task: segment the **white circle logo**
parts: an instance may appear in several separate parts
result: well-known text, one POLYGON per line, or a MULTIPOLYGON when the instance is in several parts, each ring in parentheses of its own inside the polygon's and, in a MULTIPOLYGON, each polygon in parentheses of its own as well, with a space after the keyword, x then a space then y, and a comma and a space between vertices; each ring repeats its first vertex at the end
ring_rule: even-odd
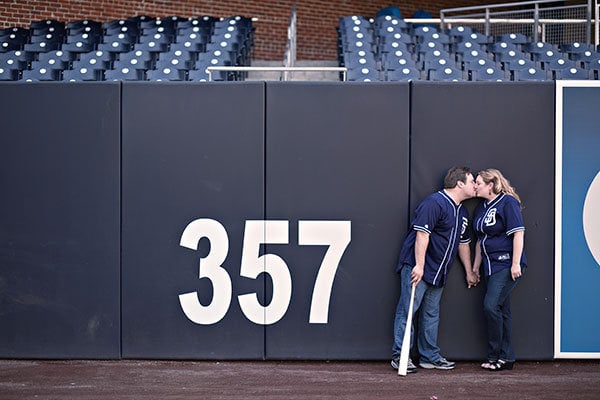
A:
POLYGON ((589 249, 596 262, 600 265, 600 182, 600 172, 598 172, 591 184, 586 195, 583 211, 583 226, 585 238, 589 249))

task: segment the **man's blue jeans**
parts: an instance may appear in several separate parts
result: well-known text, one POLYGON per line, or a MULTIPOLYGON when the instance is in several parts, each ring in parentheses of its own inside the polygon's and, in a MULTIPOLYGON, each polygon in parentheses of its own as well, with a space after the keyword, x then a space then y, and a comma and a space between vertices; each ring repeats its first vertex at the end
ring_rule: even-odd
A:
MULTIPOLYGON (((415 290, 415 296, 413 308, 413 316, 419 310, 417 343, 421 362, 434 362, 442 358, 440 354, 440 350, 437 344, 437 340, 439 321, 440 302, 443 291, 443 287, 437 287, 429 284, 421 280, 415 290)), ((394 343, 392 349, 392 358, 394 359, 399 357, 405 330, 411 292, 411 278, 412 266, 405 264, 401 270, 400 274, 401 278, 401 292, 396 311, 394 325, 394 343)), ((414 332, 411 328, 411 349, 414 341, 414 332)))
MULTIPOLYGON (((487 359, 493 361, 501 359, 508 361, 515 361, 515 356, 512 344, 512 320, 510 306, 510 299, 509 295, 516 285, 520 278, 515 281, 512 280, 510 268, 506 268, 491 275, 486 277, 486 293, 484 299, 484 312, 487 325, 488 344, 487 359)), ((523 274, 526 267, 522 267, 523 274)))

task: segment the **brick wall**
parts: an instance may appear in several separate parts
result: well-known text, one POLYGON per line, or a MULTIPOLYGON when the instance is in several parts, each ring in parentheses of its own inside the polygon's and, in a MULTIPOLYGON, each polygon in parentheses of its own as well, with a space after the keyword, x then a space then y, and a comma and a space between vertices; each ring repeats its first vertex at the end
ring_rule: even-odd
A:
MULTIPOLYGON (((254 24, 256 30, 255 39, 254 60, 282 60, 284 51, 291 8, 294 1, 282 0, 251 1, 237 0, 220 1, 216 0, 195 1, 141 0, 65 0, 45 1, 23 0, 0 0, 0 28, 16 26, 27 27, 31 21, 46 19, 54 19, 66 22, 82 19, 91 19, 103 22, 138 15, 157 17, 176 15, 186 17, 208 15, 219 17, 228 17, 234 15, 259 18, 254 24)), ((437 17, 439 10, 445 8, 498 3, 497 0, 414 1, 364 0, 296 0, 298 24, 297 59, 302 60, 336 60, 336 29, 339 17, 354 14, 372 18, 380 8, 393 4, 400 7, 404 17, 411 17, 416 9, 422 9, 437 17)))

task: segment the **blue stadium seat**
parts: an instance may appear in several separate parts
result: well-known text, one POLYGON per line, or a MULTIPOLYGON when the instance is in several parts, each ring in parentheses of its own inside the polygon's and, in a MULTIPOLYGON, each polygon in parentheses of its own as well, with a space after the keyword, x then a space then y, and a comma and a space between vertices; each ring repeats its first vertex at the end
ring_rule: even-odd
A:
POLYGON ((165 68, 161 68, 154 70, 148 70, 146 74, 147 80, 154 81, 185 81, 185 74, 187 71, 166 67, 165 68))
POLYGON ((510 81, 510 76, 503 70, 498 68, 490 67, 484 68, 471 70, 471 81, 510 81))
POLYGON ((421 73, 418 69, 409 67, 403 67, 405 68, 400 68, 392 70, 388 70, 386 74, 386 81, 400 81, 417 80, 421 80, 421 73))
POLYGON ((578 68, 578 66, 576 62, 569 59, 561 58, 560 58, 547 62, 543 62, 541 63, 544 69, 551 70, 555 70, 569 68, 578 68))
POLYGON ((548 71, 543 70, 534 68, 530 68, 526 69, 519 69, 513 71, 513 81, 541 81, 552 80, 551 76, 548 75, 548 71))
POLYGON ((442 69, 429 70, 429 80, 434 81, 465 81, 465 74, 460 70, 455 68, 447 67, 442 69))
POLYGON ((129 67, 124 66, 114 69, 105 71, 105 77, 106 81, 137 81, 145 79, 145 71, 142 69, 129 68, 129 67))
POLYGON ((475 32, 473 28, 469 26, 456 26, 454 27, 453 27, 447 31, 448 36, 458 38, 460 38, 460 41, 464 40, 464 39, 468 40, 468 36, 473 33, 475 32))
POLYGON ((43 67, 39 69, 26 70, 22 71, 21 81, 31 82, 32 81, 57 81, 61 79, 61 70, 44 68, 43 67))
POLYGON ((0 66, 0 81, 15 81, 19 80, 20 75, 21 71, 17 69, 12 69, 4 68, 1 64, 0 66))
POLYGON ((68 51, 58 50, 54 50, 46 53, 38 53, 38 61, 44 61, 52 59, 59 60, 66 63, 69 63, 77 59, 77 54, 68 51))
POLYGON ((519 45, 523 45, 531 42, 531 39, 527 36, 523 34, 519 33, 506 33, 508 34, 504 34, 497 37, 497 41, 500 42, 504 42, 511 43, 519 45))
POLYGON ((380 73, 377 69, 365 67, 364 68, 348 69, 346 77, 348 81, 362 81, 367 82, 380 81, 381 77, 380 73))
POLYGON ((74 69, 64 70, 63 73, 62 80, 70 82, 87 81, 103 81, 103 72, 105 72, 101 70, 89 69, 84 67, 80 67, 74 66, 74 69))
POLYGON ((523 58, 518 58, 502 62, 504 69, 508 71, 512 71, 532 68, 535 69, 541 69, 541 66, 537 63, 529 59, 523 58))
POLYGON ((32 54, 30 53, 25 53, 21 51, 12 51, 5 53, 0 53, 0 68, 7 70, 13 70, 18 71, 26 69, 29 65, 32 59, 25 56, 25 54, 32 54))
POLYGON ((97 51, 93 51, 86 53, 80 53, 79 56, 79 61, 86 61, 90 59, 94 59, 99 60, 110 63, 111 62, 115 59, 115 55, 116 53, 107 52, 100 50, 95 50, 97 51))
POLYGON ((560 69, 554 71, 554 76, 556 80, 589 80, 592 76, 591 71, 589 70, 573 67, 572 68, 560 69))

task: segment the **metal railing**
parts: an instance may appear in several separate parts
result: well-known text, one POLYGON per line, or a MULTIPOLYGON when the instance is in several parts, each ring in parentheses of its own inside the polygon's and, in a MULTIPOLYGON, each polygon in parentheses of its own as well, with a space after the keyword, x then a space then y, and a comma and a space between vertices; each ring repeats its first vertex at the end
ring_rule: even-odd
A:
POLYGON ((535 41, 540 41, 559 44, 573 42, 592 43, 592 27, 595 27, 595 44, 598 45, 598 31, 599 19, 598 0, 595 0, 595 4, 592 8, 592 0, 588 0, 579 4, 554 7, 557 1, 546 0, 544 1, 529 1, 478 6, 444 9, 440 11, 440 27, 443 29, 454 24, 462 24, 474 27, 488 36, 497 36, 507 33, 522 33, 530 37, 535 41))

